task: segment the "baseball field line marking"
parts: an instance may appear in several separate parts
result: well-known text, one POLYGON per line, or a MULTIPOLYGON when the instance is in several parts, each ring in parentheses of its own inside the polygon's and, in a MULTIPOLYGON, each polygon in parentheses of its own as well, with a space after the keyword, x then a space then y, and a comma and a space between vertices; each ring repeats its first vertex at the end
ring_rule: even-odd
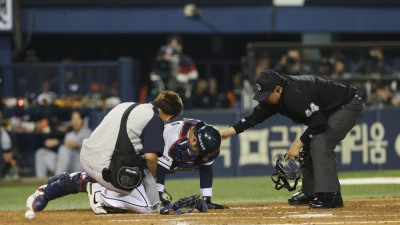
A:
MULTIPOLYGON (((371 205, 369 206, 376 207, 382 207, 389 206, 387 204, 383 204, 381 205, 371 205)), ((400 206, 400 204, 390 204, 390 206, 400 206)))
MULTIPOLYGON (((265 210, 274 209, 294 209, 298 207, 293 206, 285 206, 277 207, 279 206, 274 207, 260 206, 255 206, 253 207, 230 207, 230 209, 237 210, 248 210, 261 209, 265 210)), ((305 206, 304 208, 306 208, 305 206)))
MULTIPOLYGON (((256 206, 254 207, 249 208, 247 207, 231 207, 232 210, 248 210, 250 211, 256 209, 268 210, 269 209, 295 209, 300 207, 290 206, 274 207, 260 206, 256 206)), ((386 204, 376 204, 374 205, 370 205, 368 206, 377 207, 383 207, 388 205, 386 204)), ((396 204, 390 204, 390 206, 400 206, 400 203, 396 204)), ((344 212, 357 212, 355 211, 341 211, 344 212)), ((305 206, 301 208, 308 208, 308 206, 305 206)), ((360 211, 358 212, 362 212, 364 211, 360 211)))
MULTIPOLYGON (((117 219, 109 220, 109 222, 132 222, 149 221, 147 222, 154 221, 167 221, 165 222, 172 221, 181 221, 189 218, 172 218, 160 219, 154 218, 152 219, 117 219)), ((196 218, 199 219, 203 219, 203 217, 198 217, 200 218, 196 218)))
POLYGON ((311 214, 295 215, 290 215, 286 217, 290 218, 320 218, 333 217, 335 216, 331 213, 325 213, 321 214, 311 214))
MULTIPOLYGON (((291 225, 295 224, 302 225, 308 225, 313 224, 326 225, 333 224, 331 225, 342 224, 374 224, 395 223, 400 223, 400 221, 350 221, 348 222, 319 222, 301 223, 295 222, 297 223, 281 223, 269 224, 272 225, 291 225)), ((123 220, 109 220, 109 222, 141 222, 145 221, 149 222, 153 220, 130 219, 127 219, 123 220)), ((254 217, 220 217, 216 218, 207 218, 207 220, 220 219, 224 220, 229 219, 254 219, 254 217)), ((181 221, 185 218, 172 218, 168 219, 160 219, 165 222, 170 222, 174 221, 180 223, 182 223, 177 221, 181 221)), ((258 217, 258 219, 274 219, 277 217, 258 217)), ((187 221, 183 223, 189 224, 195 221, 187 221)), ((204 217, 200 217, 198 218, 189 218, 192 219, 204 219, 204 217)), ((158 220, 154 219, 154 220, 159 222, 160 220, 158 220)), ((284 220, 288 217, 283 217, 284 220)))
POLYGON ((342 224, 376 224, 393 223, 400 223, 400 221, 352 221, 348 222, 319 222, 301 223, 283 223, 267 224, 270 225, 295 225, 293 224, 302 225, 313 225, 317 224, 322 225, 326 225, 333 224, 331 225, 342 224))
MULTIPOLYGON (((119 213, 113 214, 115 213, 112 213, 108 214, 100 214, 95 216, 102 217, 108 217, 113 216, 111 217, 119 216, 134 215, 139 215, 135 213, 119 213)), ((154 216, 154 214, 140 214, 140 216, 154 216)))
MULTIPOLYGON (((341 185, 360 185, 379 184, 400 184, 400 177, 372 177, 368 178, 349 178, 339 179, 341 185)), ((302 185, 301 181, 298 185, 302 185)))
MULTIPOLYGON (((295 214, 293 215, 289 215, 290 218, 291 216, 295 217, 300 214, 299 218, 300 217, 307 217, 305 218, 312 217, 317 217, 320 215, 331 215, 341 217, 339 216, 348 217, 353 217, 350 215, 337 215, 336 213, 334 214, 327 212, 319 212, 321 213, 313 212, 274 212, 275 214, 284 215, 291 214, 295 214)), ((242 212, 239 214, 256 215, 262 215, 265 213, 255 212, 242 212)), ((347 212, 340 211, 340 213, 362 213, 371 212, 369 211, 345 211, 347 212)), ((384 216, 397 216, 399 215, 391 214, 384 214, 384 216)), ((371 217, 380 216, 382 215, 376 215, 372 214, 368 216, 371 217)), ((222 213, 225 214, 233 214, 231 213, 222 213)), ((220 215, 222 214, 218 213, 216 214, 220 215)), ((363 215, 360 216, 363 217, 363 215)), ((195 215, 197 214, 192 214, 195 215)), ((280 217, 275 217, 278 218, 280 217)))
POLYGON ((370 178, 354 178, 340 179, 341 186, 342 185, 357 185, 376 184, 400 184, 400 177, 372 177, 370 178))

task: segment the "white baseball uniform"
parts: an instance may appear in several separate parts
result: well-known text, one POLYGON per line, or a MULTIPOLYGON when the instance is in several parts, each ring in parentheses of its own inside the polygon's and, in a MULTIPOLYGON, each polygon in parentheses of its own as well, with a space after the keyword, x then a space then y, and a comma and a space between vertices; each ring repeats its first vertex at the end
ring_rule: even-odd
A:
MULTIPOLYGON (((118 135, 122 116, 126 109, 134 103, 122 103, 112 109, 93 132, 90 137, 83 142, 81 153, 81 161, 83 170, 90 176, 98 181, 92 186, 97 200, 107 206, 131 211, 139 213, 149 213, 156 212, 160 203, 155 180, 149 171, 145 170, 146 177, 144 179, 142 184, 131 192, 118 189, 111 184, 105 181, 102 176, 102 170, 109 167, 114 150, 118 135)), ((158 114, 157 108, 152 104, 140 104, 131 111, 128 117, 127 124, 127 133, 136 152, 155 153, 159 156, 162 155, 164 144, 163 136, 164 124, 158 114)))

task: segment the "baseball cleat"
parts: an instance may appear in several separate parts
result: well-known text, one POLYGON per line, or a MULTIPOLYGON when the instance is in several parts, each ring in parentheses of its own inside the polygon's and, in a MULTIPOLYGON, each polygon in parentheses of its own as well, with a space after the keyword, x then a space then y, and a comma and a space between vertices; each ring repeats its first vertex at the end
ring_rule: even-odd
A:
POLYGON ((309 208, 315 209, 319 209, 338 208, 342 208, 343 206, 343 201, 340 192, 334 193, 326 192, 328 193, 319 193, 317 194, 317 198, 310 202, 309 204, 309 208))
POLYGON ((296 193, 290 198, 288 200, 289 205, 307 205, 317 197, 315 197, 306 195, 304 192, 300 191, 296 193))
POLYGON ((45 195, 44 190, 47 185, 42 185, 44 186, 41 186, 31 195, 27 198, 26 205, 29 210, 32 210, 36 212, 41 211, 47 206, 48 202, 48 201, 45 197, 45 195))
POLYGON ((96 200, 95 192, 93 191, 92 184, 93 184, 92 182, 88 182, 87 185, 87 192, 89 200, 89 203, 91 208, 95 214, 107 214, 107 212, 103 207, 102 203, 101 203, 97 201, 96 200))

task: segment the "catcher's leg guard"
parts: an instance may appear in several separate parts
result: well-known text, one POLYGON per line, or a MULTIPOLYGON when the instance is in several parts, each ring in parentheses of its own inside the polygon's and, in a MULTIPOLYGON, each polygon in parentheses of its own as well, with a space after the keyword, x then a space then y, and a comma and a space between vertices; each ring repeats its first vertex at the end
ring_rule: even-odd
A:
POLYGON ((28 197, 26 205, 30 209, 36 211, 42 211, 47 205, 49 201, 71 194, 75 194, 79 192, 86 192, 86 186, 88 182, 95 182, 95 180, 87 175, 83 172, 75 172, 77 173, 68 174, 66 173, 53 176, 48 181, 47 185, 44 185, 38 188, 34 194, 28 197))
POLYGON ((88 176, 83 172, 78 172, 74 173, 68 174, 67 173, 56 175, 50 178, 47 185, 45 189, 44 188, 45 197, 48 201, 70 194, 75 194, 79 192, 86 192, 86 186, 88 182, 93 182, 95 180, 88 176))

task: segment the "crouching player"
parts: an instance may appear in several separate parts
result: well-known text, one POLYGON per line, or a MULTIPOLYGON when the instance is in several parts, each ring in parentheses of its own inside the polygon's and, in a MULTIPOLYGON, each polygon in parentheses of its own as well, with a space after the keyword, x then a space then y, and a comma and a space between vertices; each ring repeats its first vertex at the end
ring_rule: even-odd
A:
POLYGON ((200 179, 200 191, 209 209, 228 209, 229 207, 222 205, 211 203, 212 192, 213 172, 212 164, 218 156, 220 152, 221 138, 220 133, 213 127, 199 120, 189 119, 185 119, 182 121, 178 121, 167 124, 163 133, 165 144, 163 156, 158 158, 157 177, 157 185, 161 200, 164 204, 168 203, 168 199, 170 196, 164 192, 165 177, 168 173, 182 171, 199 171, 200 179))

